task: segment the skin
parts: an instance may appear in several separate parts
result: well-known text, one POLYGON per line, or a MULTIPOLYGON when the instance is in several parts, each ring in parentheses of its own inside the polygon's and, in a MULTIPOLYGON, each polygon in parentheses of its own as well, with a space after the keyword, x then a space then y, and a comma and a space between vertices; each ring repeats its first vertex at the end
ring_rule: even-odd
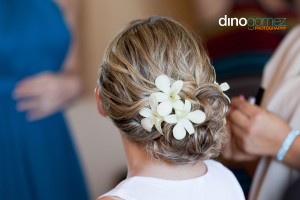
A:
POLYGON ((59 73, 43 72, 30 77, 27 77, 16 84, 16 86, 13 92, 13 97, 17 102, 17 110, 21 112, 26 112, 28 121, 32 121, 44 118, 56 112, 64 107, 68 103, 80 94, 82 90, 82 83, 78 73, 78 50, 77 29, 75 24, 76 14, 76 0, 58 0, 57 2, 63 13, 65 19, 72 33, 72 43, 70 49, 60 72, 59 73))
MULTIPOLYGON (((276 157, 277 153, 286 137, 291 130, 290 125, 282 119, 276 115, 257 106, 250 104, 243 98, 232 98, 232 109, 228 117, 229 119, 229 128, 233 139, 224 147, 223 154, 224 158, 237 161, 252 161, 262 156, 266 156, 274 158, 276 157)), ((300 137, 297 137, 291 146, 283 160, 284 163, 296 169, 300 169, 300 159, 294 159, 300 156, 300 137)))
MULTIPOLYGON (((197 177, 204 175, 207 171, 205 164, 201 161, 200 161, 194 165, 186 165, 176 166, 166 162, 159 160, 151 158, 146 153, 143 148, 132 142, 126 138, 125 134, 120 132, 120 134, 124 149, 127 161, 127 165, 128 171, 127 178, 135 176, 153 177, 155 178, 171 180, 180 180, 189 179, 197 177)), ((98 88, 96 88, 95 93, 99 113, 103 116, 107 116, 105 112, 101 105, 101 97, 100 99, 98 88)), ((97 200, 104 200, 121 199, 116 197, 102 197, 97 200)))

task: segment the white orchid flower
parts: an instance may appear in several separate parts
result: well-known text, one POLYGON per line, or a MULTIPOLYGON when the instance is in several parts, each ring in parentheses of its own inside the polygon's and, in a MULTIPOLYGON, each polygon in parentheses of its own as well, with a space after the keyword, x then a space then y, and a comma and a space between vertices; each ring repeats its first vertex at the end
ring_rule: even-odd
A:
MULTIPOLYGON (((214 83, 218 85, 219 85, 219 86, 223 92, 229 90, 230 89, 230 85, 229 87, 228 83, 225 82, 221 84, 219 84, 215 81, 214 83)), ((224 93, 224 96, 229 100, 227 101, 231 102, 229 97, 224 93)))
POLYGON ((168 123, 173 124, 177 123, 176 124, 173 129, 173 134, 176 139, 179 140, 183 139, 186 135, 186 130, 189 134, 193 134, 195 131, 193 124, 191 122, 198 124, 202 123, 205 121, 206 117, 204 112, 200 110, 196 110, 191 112, 191 103, 189 100, 185 100, 184 104, 181 100, 174 103, 175 114, 169 115, 164 117, 164 120, 168 123))
POLYGON ((225 82, 221 84, 219 84, 215 81, 214 83, 218 85, 219 85, 219 86, 223 92, 229 90, 230 88, 230 87, 227 82, 225 82))
POLYGON ((142 108, 139 112, 139 114, 145 118, 141 120, 141 124, 143 128, 149 132, 151 132, 153 126, 155 126, 158 131, 162 134, 162 131, 161 124, 163 120, 163 117, 157 113, 158 103, 156 96, 153 94, 151 94, 149 98, 149 102, 150 108, 142 108))
POLYGON ((228 84, 229 83, 223 82, 225 83, 220 84, 220 87, 223 92, 229 90, 230 88, 228 84))
POLYGON ((158 102, 162 102, 157 106, 157 111, 160 116, 165 116, 169 115, 172 111, 173 108, 175 103, 181 102, 179 94, 183 86, 183 81, 179 80, 175 81, 171 86, 170 82, 171 82, 169 77, 165 75, 161 75, 156 78, 155 83, 156 87, 162 91, 163 92, 158 92, 154 93, 158 101, 158 102))

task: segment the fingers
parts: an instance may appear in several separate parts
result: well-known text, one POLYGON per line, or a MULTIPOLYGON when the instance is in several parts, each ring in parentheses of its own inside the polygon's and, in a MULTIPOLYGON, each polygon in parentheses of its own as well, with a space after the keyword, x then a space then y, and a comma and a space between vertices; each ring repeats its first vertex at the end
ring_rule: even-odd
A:
POLYGON ((50 75, 50 73, 44 73, 42 74, 38 74, 38 75, 27 78, 21 81, 17 84, 15 89, 13 92, 13 98, 16 99, 32 97, 37 96, 42 92, 43 92, 44 88, 42 86, 46 81, 47 83, 48 78, 50 75))
POLYGON ((245 129, 249 126, 250 120, 242 111, 236 109, 232 111, 229 119, 232 125, 234 125, 240 127, 241 129, 245 129))
POLYGON ((32 121, 43 118, 49 115, 55 111, 56 110, 50 107, 49 106, 49 102, 42 101, 41 99, 37 98, 32 98, 34 99, 23 100, 18 103, 17 104, 17 110, 21 112, 25 112, 27 113, 26 116, 27 120, 32 121))
POLYGON ((27 118, 29 121, 33 121, 44 118, 45 117, 49 115, 49 113, 44 111, 40 109, 35 109, 37 110, 33 110, 27 113, 27 118))
POLYGON ((31 97, 38 96, 43 89, 41 86, 41 81, 39 80, 35 80, 35 78, 31 79, 30 79, 23 81, 25 82, 20 82, 16 87, 13 93, 13 95, 14 99, 27 98, 31 97), (38 83, 39 81, 39 85, 38 83))
POLYGON ((19 99, 35 97, 39 96, 43 91, 43 87, 39 86, 40 85, 30 84, 27 84, 23 85, 18 85, 15 89, 13 93, 13 98, 15 99, 19 99))
MULTIPOLYGON (((235 139, 236 137, 235 142, 238 143, 243 143, 244 138, 245 138, 247 133, 246 133, 244 129, 237 125, 233 124, 231 126, 232 134, 233 132, 235 139)), ((241 146, 241 144, 238 145, 241 146)))
POLYGON ((254 116, 260 112, 262 110, 257 106, 253 105, 242 99, 237 97, 236 97, 232 99, 231 104, 233 108, 233 109, 237 109, 241 111, 243 113, 250 118, 253 116, 254 116))
POLYGON ((16 108, 17 106, 17 110, 21 112, 24 111, 36 110, 37 109, 40 107, 41 107, 41 103, 39 99, 40 98, 32 98, 30 99, 22 100, 18 102, 16 108))
MULTIPOLYGON (((230 130, 232 134, 231 149, 231 156, 233 160, 252 160, 258 157, 254 154, 253 145, 253 132, 258 121, 261 121, 261 117, 264 112, 261 111, 264 111, 260 108, 247 102, 244 98, 237 97, 232 99, 232 103, 231 112, 229 116, 228 116, 230 124, 230 130)), ((228 149, 227 152, 228 154, 228 149)))
POLYGON ((248 128, 251 123, 250 119, 244 114, 240 111, 238 110, 234 110, 231 115, 230 118, 230 127, 232 135, 233 145, 233 146, 237 147, 234 149, 239 149, 245 151, 246 149, 245 144, 246 144, 245 140, 247 140, 248 136, 247 128, 248 128))
POLYGON ((31 121, 39 119, 43 117, 47 116, 48 112, 45 104, 43 104, 42 100, 39 98, 29 98, 31 99, 21 100, 19 101, 16 106, 18 111, 21 112, 25 112, 27 113, 26 116, 29 121, 31 121))
POLYGON ((61 76, 47 72, 23 80, 18 83, 13 93, 13 98, 17 100, 17 110, 23 112, 27 112, 27 118, 32 121, 38 119, 45 117, 55 112, 68 100, 69 96, 69 90, 65 90, 71 85, 66 85, 62 80, 62 76, 61 76))

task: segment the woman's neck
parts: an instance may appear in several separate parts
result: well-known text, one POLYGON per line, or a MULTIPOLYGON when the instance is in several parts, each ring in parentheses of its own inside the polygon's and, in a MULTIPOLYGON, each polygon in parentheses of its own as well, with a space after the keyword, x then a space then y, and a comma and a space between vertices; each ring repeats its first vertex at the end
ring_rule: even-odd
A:
POLYGON ((127 158, 128 173, 127 177, 140 176, 152 177, 156 178, 172 180, 181 180, 195 178, 201 176, 206 173, 207 170, 205 164, 201 161, 193 165, 189 164, 190 165, 182 165, 176 166, 160 160, 151 158, 148 156, 144 150, 134 143, 130 141, 122 134, 121 135, 122 141, 124 146, 125 154, 127 158))

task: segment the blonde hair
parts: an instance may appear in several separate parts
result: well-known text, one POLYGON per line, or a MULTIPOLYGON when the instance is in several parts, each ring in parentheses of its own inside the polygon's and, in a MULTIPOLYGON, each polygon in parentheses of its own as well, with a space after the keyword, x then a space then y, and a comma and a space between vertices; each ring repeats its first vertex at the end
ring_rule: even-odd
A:
POLYGON ((220 88, 215 82, 215 73, 200 39, 193 33, 189 31, 177 22, 169 18, 163 17, 151 17, 146 19, 142 19, 134 21, 118 35, 113 40, 106 51, 101 64, 99 76, 99 91, 102 105, 107 114, 126 137, 130 140, 141 146, 151 156, 177 165, 191 163, 195 163, 200 160, 208 159, 218 155, 223 142, 227 135, 225 125, 226 121, 225 116, 229 103, 220 88), (172 82, 179 80, 184 80, 184 85, 179 95, 184 99, 189 99, 192 103, 192 110, 199 109, 204 111, 206 115, 206 120, 201 124, 194 124, 195 133, 187 136, 181 140, 177 140, 173 137, 172 130, 174 126, 166 123, 162 124, 163 135, 153 128, 152 132, 148 132, 142 127, 141 122, 142 117, 138 112, 144 107, 149 105, 148 101, 149 95, 159 90, 155 87, 155 79, 161 74, 164 74, 171 78, 172 82))

